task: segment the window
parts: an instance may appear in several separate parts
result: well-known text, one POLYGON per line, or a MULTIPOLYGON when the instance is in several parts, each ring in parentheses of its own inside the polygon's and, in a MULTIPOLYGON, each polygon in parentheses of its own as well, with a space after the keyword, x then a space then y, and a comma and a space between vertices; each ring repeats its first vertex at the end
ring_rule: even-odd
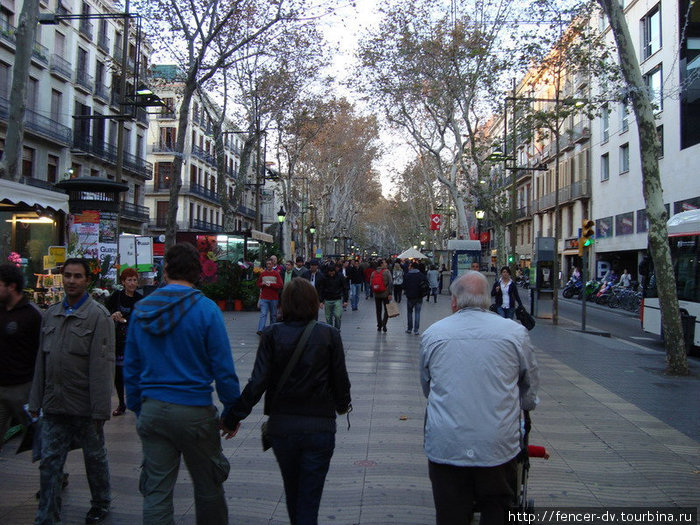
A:
POLYGON ((65 44, 66 38, 64 34, 56 30, 54 41, 54 53, 62 58, 65 57, 65 44))
POLYGON ((601 156, 601 181, 607 181, 609 178, 609 154, 606 153, 601 156))
POLYGON ((60 122, 61 118, 62 98, 62 93, 57 90, 52 90, 51 95, 51 99, 50 118, 56 122, 60 122))
POLYGON ((33 175, 34 162, 35 154, 35 150, 27 147, 23 147, 22 160, 22 176, 30 179, 33 175))
POLYGON ((661 13, 659 4, 658 4, 648 12, 641 20, 641 26, 640 30, 641 36, 641 61, 645 60, 661 48, 661 13))
POLYGON ((29 77, 26 86, 26 109, 31 110, 35 110, 37 105, 38 82, 36 79, 29 77))
POLYGON ((655 111, 659 112, 663 110, 663 89, 662 68, 660 64, 642 77, 649 92, 650 98, 655 111))
POLYGON ((173 169, 172 163, 161 163, 156 163, 155 172, 155 179, 154 184, 156 192, 157 191, 170 188, 170 183, 172 175, 173 169))
POLYGON ((609 118, 610 112, 609 108, 607 104, 605 104, 602 109, 601 120, 601 133, 603 142, 607 142, 609 139, 609 118))
POLYGON ((10 80, 11 70, 10 66, 4 63, 0 63, 0 97, 7 99, 9 98, 9 94, 10 80))
POLYGON ((47 175, 47 181, 51 183, 57 183, 58 168, 59 162, 59 157, 54 155, 48 154, 47 175))
POLYGON ((659 152, 658 156, 659 158, 663 158, 664 154, 664 138, 663 125, 661 125, 656 128, 659 142, 659 152))
POLYGON ((88 73, 88 53, 84 48, 79 47, 77 57, 77 73, 79 77, 83 77, 87 78, 89 74, 88 73))
POLYGON ((626 132, 629 127, 629 110, 628 106, 626 102, 622 102, 620 105, 620 126, 621 132, 626 132))
POLYGON ((629 172, 629 142, 620 146, 619 151, 619 162, 620 174, 629 172))
POLYGON ((696 2, 689 6, 689 0, 680 0, 677 4, 677 13, 678 27, 684 27, 684 39, 680 42, 679 63, 681 82, 680 103, 681 139, 680 148, 684 149, 700 143, 700 99, 697 95, 700 91, 700 77, 697 73, 698 59, 700 55, 700 3, 696 2))

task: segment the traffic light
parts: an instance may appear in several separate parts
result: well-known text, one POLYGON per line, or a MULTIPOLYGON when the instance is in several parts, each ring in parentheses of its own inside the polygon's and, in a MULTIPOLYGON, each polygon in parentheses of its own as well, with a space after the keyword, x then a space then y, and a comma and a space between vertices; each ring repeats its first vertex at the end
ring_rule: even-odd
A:
POLYGON ((579 239, 579 255, 582 256, 585 250, 591 246, 594 242, 595 230, 595 221, 588 219, 584 219, 582 222, 581 235, 579 239))
POLYGON ((511 254, 512 255, 508 255, 508 262, 509 264, 513 264, 515 260, 515 256, 511 254))

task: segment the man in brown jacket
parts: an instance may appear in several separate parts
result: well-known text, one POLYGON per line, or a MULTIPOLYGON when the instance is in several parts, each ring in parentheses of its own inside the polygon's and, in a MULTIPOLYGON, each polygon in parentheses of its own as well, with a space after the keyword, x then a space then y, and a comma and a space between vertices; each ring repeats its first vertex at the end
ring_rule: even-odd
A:
POLYGON ((89 265, 85 259, 68 259, 63 267, 64 301, 51 306, 44 316, 41 328, 41 338, 29 403, 29 413, 36 418, 42 409, 40 481, 40 499, 34 525, 61 523, 61 507, 60 492, 66 456, 74 440, 82 448, 88 482, 91 493, 91 507, 86 517, 86 524, 100 523, 106 519, 111 501, 109 471, 104 441, 103 424, 111 415, 111 389, 113 384, 115 335, 113 322, 107 309, 90 298, 86 291, 89 281, 89 265))
POLYGON ((376 269, 371 273, 369 286, 374 296, 375 301, 377 324, 377 331, 387 332, 388 313, 385 306, 392 300, 393 286, 393 282, 391 273, 388 269, 387 260, 380 260, 376 269))

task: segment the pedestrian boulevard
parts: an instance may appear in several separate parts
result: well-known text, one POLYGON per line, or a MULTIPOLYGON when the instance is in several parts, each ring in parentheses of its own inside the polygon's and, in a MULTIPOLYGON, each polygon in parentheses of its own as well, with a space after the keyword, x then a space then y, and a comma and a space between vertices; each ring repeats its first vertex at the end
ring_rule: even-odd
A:
MULTIPOLYGON (((700 367, 697 360, 691 362, 692 377, 674 378, 663 375, 664 355, 619 341, 571 331, 565 326, 552 327, 549 321, 541 320, 531 333, 540 367, 540 405, 533 415, 532 444, 545 446, 552 457, 548 460, 533 458, 528 492, 536 507, 700 506, 700 367)), ((348 431, 346 417, 339 417, 335 449, 318 519, 324 525, 434 524, 434 511, 426 460, 422 448, 422 428, 425 403, 419 384, 418 359, 420 336, 405 333, 405 300, 400 304, 401 316, 389 320, 387 333, 376 332, 374 300, 360 299, 359 310, 343 312, 342 333, 352 388, 353 408, 348 431)), ((261 451, 262 401, 243 424, 237 436, 222 445, 232 467, 225 486, 231 524, 288 524, 281 478, 272 451, 261 451)), ((107 523, 126 525, 141 524, 141 500, 138 484, 141 451, 133 412, 106 422, 105 431, 111 471, 113 503, 107 523)), ((0 453, 0 520, 3 525, 32 524, 39 482, 38 463, 32 463, 29 453, 15 455, 17 440, 12 440, 0 453)), ((246 383, 256 356, 258 312, 225 312, 225 318, 242 387, 246 383)), ((67 461, 70 483, 63 493, 63 524, 82 524, 90 502, 81 451, 71 451, 67 461)), ((176 524, 196 523, 191 483, 183 464, 175 493, 176 524)), ((448 295, 441 295, 436 303, 423 304, 420 331, 450 313, 448 295)))

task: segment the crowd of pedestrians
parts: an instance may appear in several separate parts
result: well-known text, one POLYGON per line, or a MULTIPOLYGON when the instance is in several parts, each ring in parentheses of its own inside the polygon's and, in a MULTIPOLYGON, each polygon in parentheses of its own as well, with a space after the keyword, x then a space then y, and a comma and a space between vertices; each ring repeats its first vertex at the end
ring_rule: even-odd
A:
MULTIPOLYGON (((69 449, 82 449, 91 500, 85 523, 102 523, 109 514, 111 502, 110 477, 103 428, 110 416, 121 416, 128 408, 138 416, 137 430, 144 452, 139 487, 143 499, 143 522, 149 524, 169 524, 174 520, 173 493, 182 459, 193 483, 197 523, 228 524, 228 513, 224 485, 231 467, 221 448, 221 436, 229 440, 264 395, 264 412, 268 417, 262 440, 272 448, 282 475, 291 524, 316 524, 326 476, 335 446, 336 416, 352 411, 350 387, 341 334, 343 313, 360 309, 362 294, 375 305, 377 332, 387 333, 388 304, 406 302, 406 333, 419 335, 422 302, 437 302, 450 273, 416 260, 290 260, 282 262, 270 256, 258 278, 260 315, 257 330, 260 340, 252 376, 241 393, 232 351, 220 309, 196 287, 203 269, 195 247, 184 242, 168 249, 164 261, 165 284, 143 299, 136 291, 137 273, 126 269, 121 274, 122 290, 111 297, 106 308, 87 294, 91 271, 85 259, 68 259, 62 268, 65 299, 42 314, 22 296, 23 277, 13 265, 0 265, 0 430, 5 431, 12 418, 29 426, 31 420, 39 420, 40 486, 36 525, 60 523, 64 466, 69 449), (118 406, 112 411, 112 384, 117 390, 118 406), (213 403, 214 389, 222 406, 221 412, 213 403), (317 321, 322 310, 326 323, 317 321)), ((421 338, 421 382, 428 401, 424 439, 439 524, 463 522, 472 512, 472 502, 480 501, 489 523, 503 524, 504 511, 513 496, 510 483, 519 441, 518 413, 536 406, 537 369, 526 329, 488 312, 490 300, 485 277, 477 272, 468 272, 450 284, 452 316, 432 326, 421 338), (471 421, 489 421, 475 435, 471 421)), ((492 289, 501 316, 508 317, 519 297, 505 270, 492 289)))

